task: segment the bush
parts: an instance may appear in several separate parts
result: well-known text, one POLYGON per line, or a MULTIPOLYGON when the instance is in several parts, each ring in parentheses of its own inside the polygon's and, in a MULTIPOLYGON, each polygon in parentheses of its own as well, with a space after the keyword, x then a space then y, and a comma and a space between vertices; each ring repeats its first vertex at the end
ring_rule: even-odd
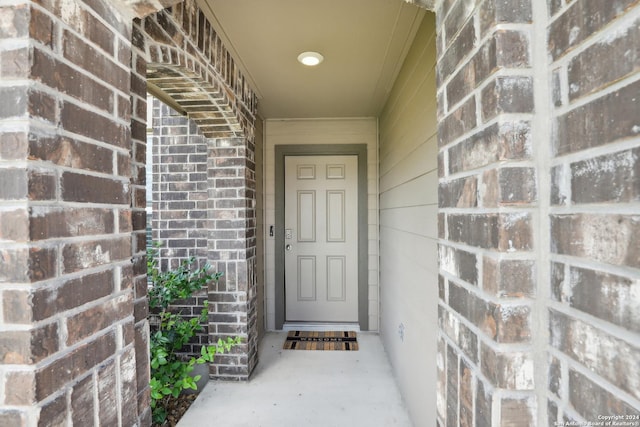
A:
POLYGON ((169 307, 178 300, 189 298, 195 292, 207 286, 209 282, 216 281, 221 277, 221 273, 210 274, 211 266, 207 264, 200 268, 195 268, 195 258, 184 259, 177 268, 162 273, 158 267, 157 252, 158 243, 147 250, 147 272, 151 287, 148 293, 150 312, 150 322, 152 329, 150 340, 151 374, 151 404, 154 423, 162 424, 167 416, 167 406, 170 398, 177 398, 183 390, 190 389, 196 390, 200 375, 190 376, 195 365, 212 362, 216 354, 227 351, 240 342, 240 338, 229 338, 225 341, 219 340, 215 345, 203 346, 199 357, 187 357, 178 353, 198 331, 203 330, 202 323, 207 321, 208 305, 206 300, 203 309, 199 316, 186 319, 180 313, 172 312, 169 307))

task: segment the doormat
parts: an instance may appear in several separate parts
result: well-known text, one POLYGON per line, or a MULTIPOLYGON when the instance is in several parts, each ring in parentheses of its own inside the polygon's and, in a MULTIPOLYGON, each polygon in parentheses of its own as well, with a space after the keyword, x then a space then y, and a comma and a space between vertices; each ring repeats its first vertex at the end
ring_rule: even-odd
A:
POLYGON ((299 350, 342 350, 353 351, 358 350, 357 336, 355 331, 289 331, 283 347, 284 349, 299 350))

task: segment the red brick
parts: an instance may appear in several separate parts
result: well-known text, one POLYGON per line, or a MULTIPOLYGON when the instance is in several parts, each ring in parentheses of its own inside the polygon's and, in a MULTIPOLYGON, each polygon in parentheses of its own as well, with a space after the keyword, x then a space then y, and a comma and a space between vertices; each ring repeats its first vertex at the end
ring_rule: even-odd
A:
POLYGON ((584 366, 595 374, 603 378, 636 398, 640 397, 640 366, 637 362, 640 358, 640 350, 635 343, 629 343, 613 336, 601 329, 550 308, 549 326, 551 346, 584 366))
POLYGON ((623 418, 617 422, 622 422, 633 419, 637 420, 640 415, 640 411, 605 389, 598 384, 581 373, 574 370, 569 370, 569 400, 571 404, 585 420, 597 420, 604 415, 615 415, 634 418, 623 418))
POLYGON ((135 350, 131 347, 122 354, 120 361, 120 377, 122 385, 122 425, 135 425, 137 421, 137 407, 138 405, 136 399, 137 394, 136 375, 137 365, 136 367, 135 350))
POLYGON ((472 97, 459 107, 452 113, 438 123, 438 142, 440 147, 448 144, 464 134, 473 130, 476 126, 476 109, 475 98, 472 97))
POLYGON ((0 39, 11 38, 23 38, 28 36, 29 20, 30 18, 28 5, 21 5, 6 6, 0 7, 0 21, 4 23, 0 28, 0 39))
POLYGON ((61 177, 62 195, 62 199, 66 201, 79 202, 86 202, 110 204, 125 204, 129 202, 128 193, 128 185, 123 181, 89 175, 80 174, 71 172, 63 172, 61 177))
POLYGON ((472 284, 476 285, 478 280, 477 259, 475 254, 457 249, 442 244, 438 246, 439 258, 439 265, 441 269, 458 278, 472 284))
POLYGON ((483 176, 483 185, 482 202, 484 207, 491 207, 529 204, 537 200, 537 184, 535 171, 533 168, 521 167, 503 167, 485 172, 483 176))
POLYGON ((121 15, 118 13, 116 8, 111 7, 111 5, 100 0, 84 0, 84 4, 93 10, 95 14, 105 20, 107 23, 127 40, 131 39, 130 20, 123 20, 121 15))
POLYGON ((75 385, 73 386, 71 396, 71 418, 73 425, 95 425, 94 414, 94 387, 93 376, 89 375, 75 385))
POLYGON ((536 289, 536 266, 535 261, 521 260, 496 259, 488 257, 484 257, 483 262, 483 289, 493 295, 504 298, 513 298, 534 297, 536 289))
POLYGON ((114 232, 114 217, 113 210, 109 209, 89 208, 41 208, 33 207, 31 213, 29 235, 32 241, 44 240, 53 238, 64 237, 72 237, 102 234, 109 234, 114 232))
POLYGON ((50 56, 47 52, 34 48, 33 53, 33 64, 31 68, 32 77, 52 88, 54 88, 75 98, 107 111, 113 111, 114 97, 113 92, 101 83, 80 72, 76 69, 50 56))
POLYGON ((3 48, 7 50, 0 51, 0 77, 9 79, 14 78, 21 78, 28 75, 29 65, 29 53, 27 48, 17 48, 11 49, 3 48))
POLYGON ((535 399, 532 397, 526 397, 516 398, 502 397, 500 404, 500 425, 507 427, 528 426, 532 426, 536 425, 535 419, 536 411, 535 399))
POLYGON ((27 241, 29 221, 28 220, 28 212, 26 208, 12 210, 0 211, 0 241, 4 240, 6 241, 25 242, 27 241))
POLYGON ((20 87, 18 84, 13 86, 0 88, 0 97, 4 101, 0 105, 0 118, 20 117, 24 117, 27 115, 28 97, 28 89, 25 87, 20 87))
POLYGON ((450 339, 458 346, 467 357, 475 363, 478 363, 478 339, 475 333, 465 326, 465 324, 459 320, 458 315, 439 305, 438 310, 438 319, 440 329, 445 332, 450 339))
POLYGON ((51 124, 57 125, 58 110, 58 103, 56 99, 47 93, 36 90, 30 90, 28 93, 28 102, 27 111, 30 117, 48 122, 51 124))
POLYGON ((100 367, 98 374, 98 380, 97 385, 98 389, 99 409, 99 419, 101 424, 108 425, 118 425, 118 406, 117 395, 116 378, 115 361, 112 360, 100 367))
POLYGON ((68 273, 125 260, 130 259, 131 255, 131 244, 130 239, 125 237, 116 239, 106 239, 94 241, 77 243, 68 243, 63 245, 61 249, 62 257, 62 267, 64 272, 68 273))
POLYGON ((526 213, 514 213, 512 214, 471 214, 467 215, 457 214, 452 214, 447 217, 448 235, 450 240, 486 249, 496 249, 502 251, 510 251, 519 250, 526 251, 532 249, 533 245, 532 227, 530 215, 526 213))
POLYGON ((481 35, 483 36, 498 24, 513 23, 528 23, 532 21, 532 17, 531 0, 485 0, 479 9, 481 35))
POLYGON ((113 119, 106 117, 84 109, 74 104, 65 101, 62 106, 61 115, 61 124, 67 131, 113 145, 120 147, 126 147, 128 144, 128 129, 124 125, 116 123, 113 119))
POLYGON ((450 281, 449 286, 449 300, 452 308, 478 327, 492 339, 498 342, 508 343, 525 342, 531 338, 530 324, 530 308, 525 305, 500 305, 493 302, 483 300, 480 296, 473 292, 468 291, 450 281))
POLYGON ((57 276, 57 250, 53 248, 30 247, 28 262, 29 269, 28 273, 31 280, 33 282, 44 280, 57 276))
POLYGON ((476 40, 475 33, 474 20, 469 20, 460 33, 456 36, 455 40, 447 49, 442 57, 437 64, 437 86, 441 87, 442 82, 454 71, 463 58, 465 58, 473 49, 476 40))
POLYGON ((149 311, 148 301, 146 299, 143 299, 136 301, 134 308, 134 318, 136 322, 138 322, 148 317, 149 311))
POLYGON ((619 203, 632 202, 640 200, 640 148, 609 154, 571 164, 571 190, 573 203, 619 203))
MULTIPOLYGON (((26 160, 28 153, 28 138, 26 133, 18 132, 11 132, 7 131, 0 134, 0 160, 26 160)), ((0 60, 0 68, 4 65, 0 60)))
POLYGON ((477 178, 472 176, 472 177, 463 178, 447 182, 440 182, 438 191, 439 207, 442 208, 454 207, 461 208, 468 208, 477 207, 477 178))
POLYGON ((131 293, 127 293, 98 305, 93 306, 67 319, 67 345, 71 345, 118 323, 133 314, 133 299, 131 293))
POLYGON ((117 99, 118 117, 124 121, 131 121, 131 101, 129 97, 124 97, 118 94, 117 99))
POLYGON ((532 139, 530 123, 522 121, 506 122, 493 124, 480 132, 452 147, 449 151, 449 173, 452 174, 464 171, 468 171, 488 165, 501 160, 521 160, 530 158, 532 153, 532 139))
POLYGON ((30 14, 29 33, 32 38, 47 46, 52 47, 54 35, 54 24, 47 14, 43 13, 39 9, 32 7, 30 9, 30 14))
POLYGON ((50 171, 46 170, 30 170, 28 177, 28 196, 29 200, 37 201, 54 200, 57 198, 56 187, 57 182, 56 175, 50 171))
POLYGON ((446 359, 447 393, 446 401, 447 409, 447 425, 458 425, 457 419, 458 413, 458 403, 459 363, 459 358, 455 350, 449 345, 447 345, 446 359))
POLYGON ((17 406, 32 406, 35 402, 35 376, 34 371, 28 370, 20 371, 7 372, 4 391, 5 395, 5 404, 17 406))
POLYGON ((41 408, 39 416, 38 427, 61 426, 65 425, 67 421, 68 411, 67 403, 65 394, 61 394, 53 400, 47 403, 41 408))
POLYGON ((67 30, 63 31, 63 53, 65 58, 71 61, 85 70, 93 74, 101 80, 109 84, 122 91, 129 91, 129 72, 122 68, 115 62, 107 56, 100 54, 91 46, 83 40, 67 30))
POLYGON ((101 364, 106 360, 115 354, 116 348, 115 333, 111 332, 95 339, 79 347, 55 360, 51 363, 38 368, 36 372, 36 399, 40 401, 63 387, 69 382, 81 376, 91 369, 101 364))
POLYGON ((610 22, 623 14, 634 5, 638 4, 638 0, 610 0, 605 8, 599 0, 585 0, 575 2, 567 9, 550 25, 549 30, 548 49, 554 60, 558 59, 568 51, 574 48, 598 31, 610 22))
POLYGON ((482 117, 486 123, 496 116, 503 113, 532 113, 534 108, 533 93, 533 81, 531 77, 509 76, 500 76, 488 84, 482 91, 482 117))
POLYGON ((52 354, 58 351, 59 347, 58 331, 57 324, 50 324, 28 331, 7 331, 2 333, 2 339, 0 345, 0 359, 5 364, 36 364, 52 354))
POLYGON ((569 196, 567 193, 565 182, 569 178, 565 178, 569 174, 566 170, 568 169, 563 166, 565 165, 559 165, 561 166, 551 167, 551 174, 550 201, 552 205, 566 205, 569 196))
POLYGON ((525 31, 511 30, 501 30, 496 31, 493 36, 493 40, 495 40, 496 50, 496 62, 499 68, 527 68, 531 67, 530 44, 529 34, 525 31))
POLYGON ((640 263, 640 216, 609 214, 584 213, 580 214, 551 215, 551 249, 553 253, 574 256, 615 265, 637 267, 640 263))
POLYGON ((563 302, 571 307, 635 332, 640 332, 640 304, 634 296, 640 289, 640 282, 631 278, 621 276, 589 269, 571 267, 569 277, 554 282, 552 290, 555 299, 563 302))
POLYGON ((636 137, 640 134, 640 127, 637 122, 640 115, 640 102, 637 102, 637 95, 640 91, 640 81, 636 81, 614 92, 603 96, 556 118, 555 125, 556 130, 553 135, 553 145, 556 156, 575 152, 602 145, 622 139, 636 137))
POLYGON ((28 192, 28 184, 27 171, 23 169, 12 168, 10 169, 4 169, 0 168, 0 181, 3 185, 0 185, 0 199, 5 200, 22 200, 26 199, 28 192))
MULTIPOLYGON (((146 366, 149 359, 149 340, 148 323, 145 321, 135 325, 135 346, 136 366, 146 366)), ((150 381, 148 369, 136 369, 138 391, 142 391, 146 388, 150 381)))
POLYGON ((114 289, 113 280, 113 273, 108 270, 102 272, 88 275, 75 279, 68 280, 60 286, 55 288, 40 288, 34 291, 31 297, 33 314, 33 320, 42 320, 60 313, 80 306, 112 294, 114 289))
POLYGON ((591 46, 571 60, 568 66, 569 97, 572 101, 602 88, 631 74, 640 68, 640 20, 636 20, 625 29, 616 29, 614 34, 603 41, 591 46))
POLYGON ((82 142, 64 137, 56 138, 35 138, 30 141, 29 151, 30 157, 34 160, 40 159, 51 162, 57 165, 92 171, 107 173, 113 173, 113 151, 99 146, 82 142))
MULTIPOLYGON (((450 109, 461 101, 476 88, 475 70, 473 61, 469 61, 458 69, 456 73, 446 86, 446 91, 448 107, 450 109)), ((476 102, 467 100, 466 102, 476 102)))
POLYGON ((474 382, 473 367, 468 365, 463 358, 460 358, 460 365, 459 369, 460 377, 459 391, 460 395, 459 410, 459 419, 461 427, 471 427, 474 425, 473 420, 473 394, 474 382))
POLYGON ((481 350, 482 372, 491 382, 495 387, 513 390, 533 390, 534 386, 534 364, 529 353, 525 352, 501 352, 490 347, 482 343, 481 350))
POLYGON ((492 419, 492 411, 493 393, 491 387, 485 386, 484 381, 478 380, 477 385, 475 405, 475 422, 477 427, 489 427, 493 426, 492 419))

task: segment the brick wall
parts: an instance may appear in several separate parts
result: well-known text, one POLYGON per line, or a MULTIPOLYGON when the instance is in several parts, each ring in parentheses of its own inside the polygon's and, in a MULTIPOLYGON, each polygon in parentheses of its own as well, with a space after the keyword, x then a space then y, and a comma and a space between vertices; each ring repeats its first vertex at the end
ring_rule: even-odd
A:
MULTIPOLYGON (((254 250, 252 201, 255 197, 252 132, 255 98, 194 3, 189 1, 148 20, 183 32, 181 40, 190 45, 175 44, 166 52, 159 42, 132 25, 130 15, 151 13, 156 5, 128 2, 130 9, 115 10, 111 1, 75 1, 65 2, 16 2, 0 7, 0 73, 3 101, 0 111, 0 295, 2 299, 0 345, 0 425, 149 425, 149 401, 148 334, 145 267, 145 236, 146 78, 175 77, 206 93, 205 99, 182 100, 201 114, 193 114, 208 136, 235 137, 242 180, 237 194, 246 210, 234 205, 232 212, 245 220, 243 257, 234 248, 233 266, 240 265, 226 282, 239 301, 235 318, 245 326, 247 341, 226 364, 231 364, 246 377, 256 362, 254 250), (164 62, 164 53, 179 53, 164 62)), ((207 216, 212 212, 210 199, 205 201, 207 216)), ((215 334, 230 334, 221 330, 215 322, 215 334)), ((212 160, 204 161, 210 174, 212 160)), ((209 251, 210 241, 200 248, 209 251)), ((166 80, 156 82, 167 89, 166 80)))
POLYGON ((598 415, 630 415, 639 413, 640 339, 638 324, 640 273, 638 170, 640 102, 638 35, 640 8, 637 1, 617 1, 443 0, 438 5, 439 204, 440 280, 438 363, 438 422, 442 425, 550 425, 561 421, 596 422, 598 415))
MULTIPOLYGON (((194 122, 156 99, 152 97, 152 132, 149 137, 152 149, 152 180, 148 184, 152 186, 152 218, 151 225, 153 241, 161 244, 158 253, 160 267, 163 271, 177 267, 180 262, 193 256, 200 267, 207 263, 209 230, 208 209, 207 142, 194 122)), ((207 289, 187 300, 181 301, 173 307, 187 317, 198 316, 207 297, 207 289)), ((206 345, 209 341, 208 331, 206 327, 182 350, 186 353, 199 354, 201 345, 206 345)))
POLYGON ((640 415, 640 244, 640 76, 640 2, 631 0, 616 0, 605 3, 592 1, 568 2, 550 1, 548 52, 550 63, 553 132, 550 147, 551 184, 550 215, 551 236, 549 326, 550 335, 548 393, 549 421, 597 421, 598 415, 640 415))
MULTIPOLYGON (((107 424, 112 425, 135 425, 148 415, 147 405, 137 406, 137 373, 148 370, 148 360, 136 361, 136 327, 134 282, 131 197, 135 192, 132 182, 130 123, 130 51, 131 23, 123 21, 107 1, 76 2, 59 7, 51 2, 16 2, 0 8, 0 43, 2 92, 0 158, 0 288, 2 303, 0 350, 0 425, 59 425, 71 422, 77 425, 107 424)), ((146 321, 142 315, 139 325, 144 329, 146 321)))
MULTIPOLYGON (((208 330, 211 340, 240 335, 244 343, 234 348, 231 354, 218 357, 211 369, 211 375, 216 378, 247 379, 257 362, 257 347, 256 216, 254 121, 256 110, 256 98, 195 0, 189 0, 133 23, 133 63, 141 69, 133 75, 134 87, 145 87, 145 80, 168 96, 190 119, 172 117, 168 109, 159 109, 154 129, 158 141, 159 155, 154 158, 154 207, 157 213, 153 222, 155 239, 165 242, 161 255, 163 265, 191 255, 208 260, 216 270, 224 274, 221 280, 209 289, 210 319, 208 330)), ((142 133, 142 122, 134 127, 142 133)))
POLYGON ((159 253, 162 269, 175 268, 181 260, 190 257, 196 257, 201 265, 206 262, 207 256, 208 221, 207 140, 199 131, 196 123, 154 98, 153 105, 153 144, 153 180, 152 184, 153 204, 152 239, 162 244, 159 253))
POLYGON ((530 1, 459 1, 442 1, 437 11, 438 27, 438 66, 440 206, 440 284, 438 362, 438 422, 443 425, 525 425, 533 423, 535 415, 534 367, 532 343, 532 299, 535 295, 535 261, 534 212, 538 198, 531 119, 534 108, 531 49, 530 45, 532 13, 530 1))

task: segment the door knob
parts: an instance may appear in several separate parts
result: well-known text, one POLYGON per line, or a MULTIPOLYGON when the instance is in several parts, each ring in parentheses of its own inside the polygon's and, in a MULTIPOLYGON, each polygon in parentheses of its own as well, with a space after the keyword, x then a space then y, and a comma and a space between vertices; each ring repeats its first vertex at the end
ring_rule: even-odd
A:
POLYGON ((287 244, 285 247, 286 251, 290 251, 292 250, 292 246, 291 244, 287 244))

